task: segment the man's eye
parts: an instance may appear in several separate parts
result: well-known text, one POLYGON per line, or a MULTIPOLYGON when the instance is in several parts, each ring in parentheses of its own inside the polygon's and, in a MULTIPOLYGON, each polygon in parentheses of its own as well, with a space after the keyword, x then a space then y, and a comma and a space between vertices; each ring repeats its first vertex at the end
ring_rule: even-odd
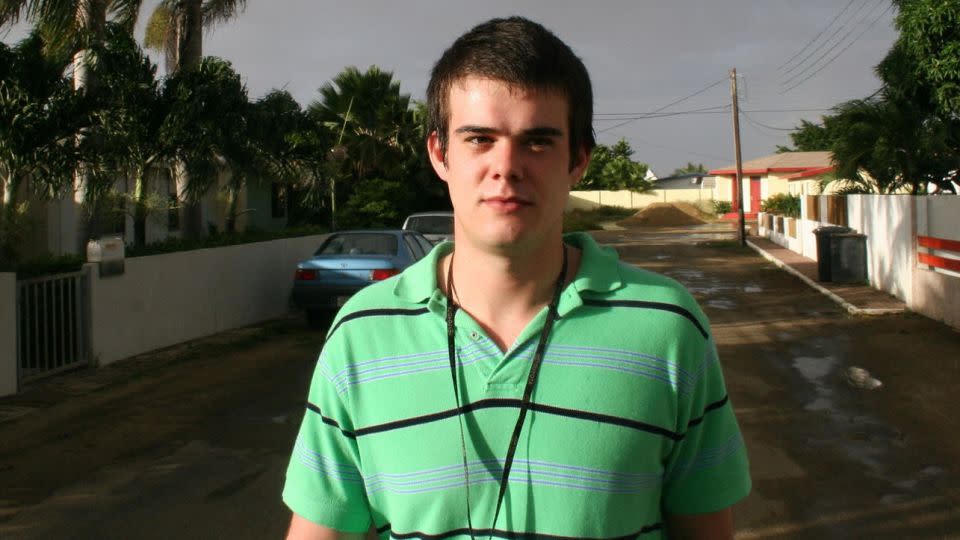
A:
POLYGON ((532 138, 527 141, 527 146, 533 150, 538 151, 545 150, 553 146, 553 140, 548 138, 532 138))
POLYGON ((479 135, 475 135, 477 136, 472 136, 466 139, 468 143, 476 145, 480 145, 489 144, 493 142, 492 138, 487 136, 479 135))

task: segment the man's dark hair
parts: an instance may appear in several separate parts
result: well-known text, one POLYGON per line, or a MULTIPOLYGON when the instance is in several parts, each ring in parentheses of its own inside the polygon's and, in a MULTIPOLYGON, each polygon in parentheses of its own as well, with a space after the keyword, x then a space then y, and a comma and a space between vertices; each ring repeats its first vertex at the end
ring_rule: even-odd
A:
POLYGON ((559 92, 566 97, 568 104, 570 155, 572 169, 581 145, 589 151, 596 145, 592 125, 593 110, 592 89, 588 73, 583 63, 563 41, 541 25, 522 17, 512 17, 503 19, 493 19, 476 26, 456 40, 435 64, 427 90, 428 120, 428 133, 436 131, 442 152, 446 156, 450 115, 449 106, 449 94, 453 85, 469 76, 493 79, 522 88, 559 92))

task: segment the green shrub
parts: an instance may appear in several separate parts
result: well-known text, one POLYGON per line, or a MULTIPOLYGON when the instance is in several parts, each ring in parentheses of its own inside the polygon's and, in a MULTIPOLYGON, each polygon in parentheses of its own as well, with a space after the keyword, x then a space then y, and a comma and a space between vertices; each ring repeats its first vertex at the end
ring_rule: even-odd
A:
POLYGON ((574 210, 565 214, 563 220, 563 232, 575 232, 595 230, 599 230, 602 228, 600 224, 603 220, 597 219, 595 215, 590 211, 574 210))
POLYGON ((84 263, 84 257, 77 254, 70 254, 59 256, 49 255, 26 261, 17 263, 0 265, 0 272, 15 272, 18 279, 26 279, 45 275, 74 272, 79 271, 84 263))
POLYGON ((130 245, 125 247, 125 257, 130 258, 176 252, 274 240, 278 239, 321 234, 328 232, 327 227, 313 226, 303 226, 273 231, 254 229, 249 229, 243 232, 231 234, 222 233, 198 238, 169 238, 138 247, 130 245))
POLYGON ((728 201, 713 201, 713 210, 716 215, 721 216, 726 214, 732 212, 732 203, 728 201))
POLYGON ((801 209, 801 202, 799 196, 786 193, 780 193, 767 198, 762 202, 761 211, 766 212, 776 215, 788 217, 799 218, 801 209))

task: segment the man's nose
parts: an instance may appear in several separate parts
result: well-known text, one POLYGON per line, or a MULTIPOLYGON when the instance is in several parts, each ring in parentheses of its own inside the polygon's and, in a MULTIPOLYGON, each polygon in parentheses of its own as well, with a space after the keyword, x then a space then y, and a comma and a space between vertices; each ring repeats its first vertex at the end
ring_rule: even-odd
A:
POLYGON ((492 166, 493 175, 495 179, 518 180, 523 177, 522 149, 519 143, 509 140, 505 140, 497 145, 492 155, 493 162, 492 166))

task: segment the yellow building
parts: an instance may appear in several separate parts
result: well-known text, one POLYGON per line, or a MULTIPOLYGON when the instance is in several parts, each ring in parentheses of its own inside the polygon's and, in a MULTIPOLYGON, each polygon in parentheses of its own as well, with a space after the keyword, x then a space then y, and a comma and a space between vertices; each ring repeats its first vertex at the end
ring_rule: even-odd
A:
MULTIPOLYGON (((810 194, 820 194, 820 180, 832 177, 834 170, 831 153, 827 151, 818 152, 790 152, 775 154, 744 162, 742 166, 742 183, 740 187, 743 193, 744 213, 753 218, 760 209, 761 201, 779 193, 789 193, 797 195, 810 194)), ((714 199, 718 201, 730 201, 733 214, 738 211, 738 199, 736 182, 736 166, 733 165, 712 170, 707 173, 716 177, 714 199)))

